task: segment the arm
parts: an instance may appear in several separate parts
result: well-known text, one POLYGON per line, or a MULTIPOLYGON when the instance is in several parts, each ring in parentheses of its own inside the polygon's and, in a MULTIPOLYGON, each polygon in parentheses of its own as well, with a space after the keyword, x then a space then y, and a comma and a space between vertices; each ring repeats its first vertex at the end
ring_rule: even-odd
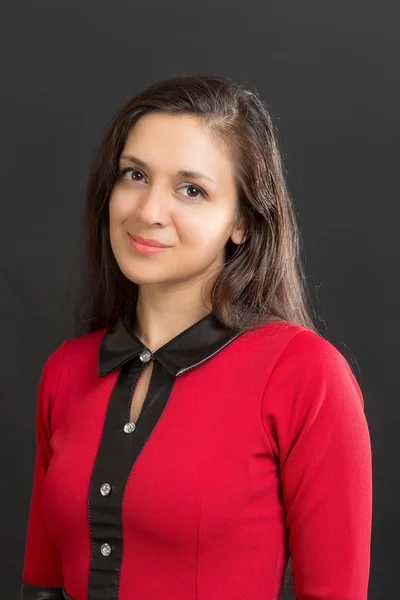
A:
POLYGON ((288 529, 294 588, 297 600, 366 600, 368 590, 372 512, 372 470, 370 436, 364 412, 364 401, 359 387, 346 360, 331 343, 308 330, 302 330, 290 341, 277 360, 264 391, 262 415, 266 433, 279 465, 283 500, 286 511, 286 525, 288 529))
POLYGON ((60 555, 47 530, 42 507, 42 496, 44 479, 52 454, 50 441, 51 437, 50 421, 52 404, 57 391, 66 341, 48 358, 43 369, 39 385, 36 422, 36 455, 32 493, 26 539, 24 562, 20 595, 20 600, 62 600, 64 597, 62 593, 63 581, 60 555))

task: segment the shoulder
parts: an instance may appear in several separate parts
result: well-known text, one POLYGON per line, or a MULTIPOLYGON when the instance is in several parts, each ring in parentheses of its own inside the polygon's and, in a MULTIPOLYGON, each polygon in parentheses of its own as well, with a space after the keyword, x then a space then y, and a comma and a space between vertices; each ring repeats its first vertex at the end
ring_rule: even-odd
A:
POLYGON ((328 439, 334 429, 348 433, 357 423, 361 428, 365 429, 364 402, 362 391, 346 359, 338 349, 327 339, 307 328, 295 326, 275 335, 285 338, 279 352, 275 354, 273 364, 267 374, 262 403, 262 412, 264 426, 274 452, 278 452, 278 448, 284 446, 283 440, 286 436, 286 449, 288 453, 293 439, 298 439, 301 431, 321 428, 322 435, 328 439), (288 331, 293 332, 289 337, 288 331))
POLYGON ((107 327, 89 333, 74 337, 69 338, 65 340, 51 352, 46 361, 43 368, 42 377, 48 379, 53 378, 58 379, 61 371, 66 364, 70 368, 76 368, 82 365, 86 365, 89 363, 97 363, 98 354, 102 340, 108 329, 107 327))
POLYGON ((86 334, 67 339, 64 343, 66 347, 66 359, 76 361, 80 361, 89 358, 94 355, 97 357, 103 337, 109 328, 107 327, 86 334))
POLYGON ((259 353, 266 357, 265 364, 267 369, 264 374, 268 383, 270 379, 283 382, 293 389, 299 386, 303 389, 327 385, 332 388, 342 387, 351 388, 359 395, 359 388, 358 383, 348 361, 335 345, 321 335, 306 327, 285 321, 275 321, 247 332, 248 339, 252 341, 259 353))
POLYGON ((313 401, 318 402, 323 398, 326 403, 332 403, 345 409, 349 402, 364 406, 364 400, 360 386, 346 358, 335 345, 321 335, 305 327, 283 321, 264 326, 265 331, 260 333, 265 339, 274 339, 278 341, 279 348, 275 353, 268 372, 265 390, 265 394, 270 394, 274 389, 274 394, 281 399, 285 396, 298 400, 301 396, 304 406, 309 406, 313 401))
POLYGON ((275 359, 276 363, 284 361, 287 362, 297 363, 301 366, 313 364, 314 368, 332 366, 341 366, 348 365, 347 361, 339 349, 323 336, 304 326, 282 320, 272 322, 248 332, 254 340, 255 338, 265 346, 274 344, 275 348, 275 359))
POLYGON ((270 355, 273 364, 284 361, 296 362, 300 365, 309 364, 312 362, 315 366, 323 364, 348 363, 339 350, 328 340, 318 333, 304 326, 289 322, 290 321, 278 320, 255 328, 245 332, 242 337, 246 343, 253 344, 256 349, 270 355))

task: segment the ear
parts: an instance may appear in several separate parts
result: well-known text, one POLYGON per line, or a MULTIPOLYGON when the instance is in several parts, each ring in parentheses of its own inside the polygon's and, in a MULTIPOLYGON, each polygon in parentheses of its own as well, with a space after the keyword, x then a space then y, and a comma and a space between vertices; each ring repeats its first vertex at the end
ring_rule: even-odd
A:
POLYGON ((243 244, 246 240, 245 233, 245 226, 243 217, 240 217, 236 220, 240 222, 238 222, 233 229, 230 237, 233 243, 239 245, 243 244))

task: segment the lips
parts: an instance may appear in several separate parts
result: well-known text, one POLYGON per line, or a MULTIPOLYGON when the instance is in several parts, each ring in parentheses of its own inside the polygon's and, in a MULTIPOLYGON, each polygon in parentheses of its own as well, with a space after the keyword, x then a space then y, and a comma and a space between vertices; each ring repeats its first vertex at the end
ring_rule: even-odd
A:
POLYGON ((137 235, 133 236, 131 234, 130 238, 131 237, 138 242, 145 245, 153 247, 158 247, 160 248, 169 247, 169 246, 157 240, 152 239, 148 238, 144 238, 140 236, 137 235))

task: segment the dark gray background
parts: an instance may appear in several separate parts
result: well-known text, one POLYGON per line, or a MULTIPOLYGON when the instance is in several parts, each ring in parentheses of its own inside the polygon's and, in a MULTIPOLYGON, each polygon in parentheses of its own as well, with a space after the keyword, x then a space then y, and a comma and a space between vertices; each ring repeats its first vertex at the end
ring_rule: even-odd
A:
POLYGON ((228 76, 260 91, 278 128, 302 235, 306 268, 320 330, 350 361, 363 391, 373 449, 374 509, 369 599, 375 600, 400 598, 399 555, 394 538, 399 532, 399 475, 400 471, 398 385, 399 294, 398 241, 399 217, 399 28, 400 6, 399 0, 269 1, 162 2, 48 1, 9 3, 0 16, 1 98, 0 124, 1 163, 0 273, 2 434, 0 438, 1 474, 1 598, 18 598, 34 463, 36 395, 40 372, 47 357, 62 340, 73 335, 71 311, 81 258, 81 215, 90 162, 104 126, 125 101, 151 82, 175 74, 212 74, 228 76))

